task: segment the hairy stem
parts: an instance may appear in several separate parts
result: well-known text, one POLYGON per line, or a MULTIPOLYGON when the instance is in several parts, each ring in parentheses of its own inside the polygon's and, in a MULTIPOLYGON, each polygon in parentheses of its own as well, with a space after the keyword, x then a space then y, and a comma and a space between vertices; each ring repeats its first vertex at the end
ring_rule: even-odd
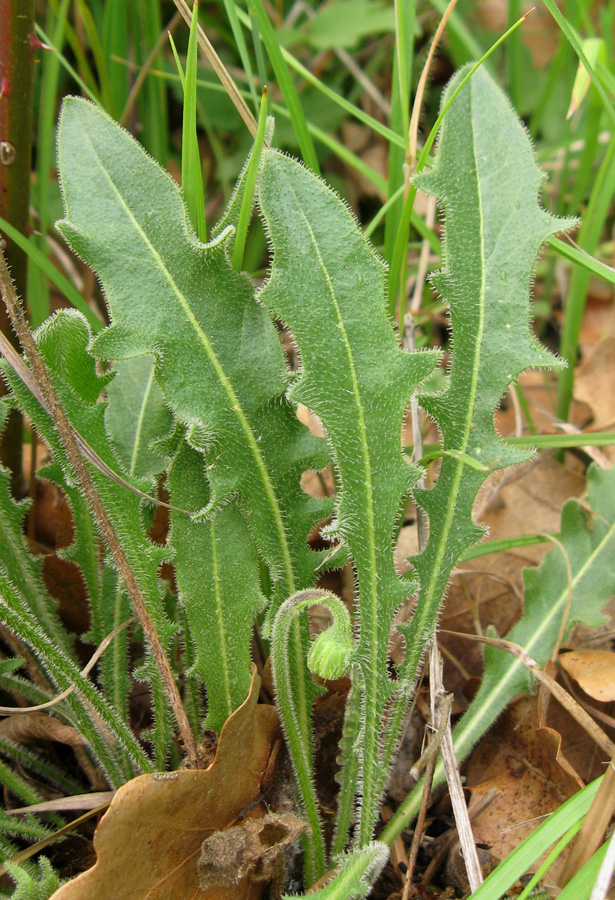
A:
POLYGON ((306 881, 308 885, 323 875, 325 870, 325 852, 324 839, 313 778, 313 743, 311 732, 306 738, 302 707, 295 689, 297 672, 303 672, 303 661, 295 658, 291 641, 298 624, 298 616, 310 606, 319 605, 329 610, 333 618, 333 625, 313 642, 308 661, 320 673, 327 673, 326 677, 339 677, 339 673, 349 665, 353 647, 350 636, 350 617, 342 601, 328 591, 313 589, 296 593, 281 606, 274 620, 271 649, 272 668, 277 702, 301 796, 301 802, 311 828, 311 834, 304 839, 306 859, 306 881), (334 656, 333 668, 326 669, 334 656))
POLYGON ((52 417, 68 456, 124 583, 161 675, 169 702, 176 720, 186 752, 193 766, 199 767, 199 756, 194 737, 169 663, 139 587, 122 546, 109 519, 83 459, 71 426, 61 406, 56 392, 32 335, 25 321, 19 300, 9 274, 4 256, 0 253, 0 290, 10 320, 43 393, 46 407, 52 417))

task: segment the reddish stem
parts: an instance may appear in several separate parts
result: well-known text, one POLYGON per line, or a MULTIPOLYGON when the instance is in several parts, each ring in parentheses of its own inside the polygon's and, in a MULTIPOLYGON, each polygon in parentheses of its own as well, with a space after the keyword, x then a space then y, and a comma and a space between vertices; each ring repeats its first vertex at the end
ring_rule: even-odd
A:
MULTIPOLYGON (((34 35, 34 0, 0 0, 0 215, 25 235, 28 228, 32 145, 33 65, 35 48, 32 39, 34 35)), ((13 472, 13 491, 21 495, 23 482, 21 458, 22 444, 22 420, 19 413, 12 412, 0 445, 0 461, 13 472)), ((24 253, 2 234, 1 243, 10 266, 13 280, 20 295, 26 297, 27 275, 27 259, 24 253)), ((14 344, 18 345, 4 308, 0 308, 0 328, 14 344)), ((0 380, 0 395, 5 393, 5 385, 0 380)))

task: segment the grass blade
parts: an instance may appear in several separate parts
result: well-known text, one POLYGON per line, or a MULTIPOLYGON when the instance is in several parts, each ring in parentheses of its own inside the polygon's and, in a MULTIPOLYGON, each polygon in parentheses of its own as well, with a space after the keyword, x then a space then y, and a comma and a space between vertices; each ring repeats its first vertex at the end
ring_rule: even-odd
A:
MULTIPOLYGON (((569 285, 562 331, 560 350, 562 356, 568 363, 568 368, 562 371, 559 376, 558 397, 556 411, 561 420, 567 420, 573 391, 579 336, 590 279, 590 271, 588 267, 582 269, 578 267, 573 272, 569 285)), ((610 208, 612 198, 615 193, 615 133, 611 139, 596 177, 585 216, 578 237, 578 245, 591 256, 595 254, 610 208)))
POLYGON ((320 170, 318 160, 300 101, 274 30, 263 4, 262 0, 253 0, 253 8, 256 14, 261 34, 279 86, 285 101, 299 144, 300 149, 304 162, 317 174, 320 170))
POLYGON ((555 20, 568 41, 583 64, 591 80, 603 103, 606 112, 615 126, 615 109, 601 81, 587 57, 583 49, 582 41, 574 29, 562 14, 553 0, 544 0, 544 3, 555 20))
POLYGON ((196 105, 196 89, 198 42, 198 0, 194 0, 184 82, 184 94, 182 140, 182 190, 193 227, 200 241, 206 244, 207 234, 203 181, 196 123, 197 114, 196 105))

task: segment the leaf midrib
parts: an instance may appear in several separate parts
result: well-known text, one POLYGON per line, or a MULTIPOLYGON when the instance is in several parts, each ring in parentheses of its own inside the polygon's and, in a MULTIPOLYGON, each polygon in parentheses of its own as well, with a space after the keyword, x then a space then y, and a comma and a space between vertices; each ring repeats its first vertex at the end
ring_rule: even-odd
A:
POLYGON ((146 387, 144 392, 141 407, 137 421, 137 425, 135 433, 135 437, 129 472, 130 476, 134 476, 136 468, 141 443, 143 426, 145 421, 145 412, 150 395, 154 379, 154 366, 152 366, 146 387))
POLYGON ((227 711, 225 719, 229 717, 233 711, 233 706, 229 674, 229 663, 227 651, 226 632, 224 623, 223 606, 221 591, 215 522, 211 520, 210 526, 213 572, 213 580, 217 626, 219 634, 218 649, 223 672, 224 689, 227 711))
POLYGON ((159 254, 140 225, 106 168, 87 131, 84 135, 99 165, 101 171, 108 182, 120 206, 126 214, 167 281, 180 306, 204 349, 226 393, 233 411, 243 431, 257 466, 265 491, 269 505, 273 513, 284 560, 284 567, 290 593, 295 593, 295 581, 290 551, 281 513, 271 480, 254 434, 232 385, 206 334, 195 317, 188 303, 159 254))
MULTIPOLYGON (((366 486, 366 503, 368 515, 368 534, 370 570, 375 575, 376 571, 375 534, 372 473, 364 411, 360 393, 353 354, 345 324, 341 312, 332 280, 321 253, 316 236, 308 219, 303 210, 301 202, 292 184, 286 179, 288 189, 294 196, 303 221, 308 232, 328 289, 344 346, 351 377, 353 396, 357 410, 357 418, 360 434, 366 486)), ((370 596, 374 623, 378 622, 377 611, 377 579, 372 576, 370 586, 370 596)), ((342 479, 342 473, 340 468, 340 479, 342 479)))
MULTIPOLYGON (((288 189, 294 196, 296 204, 309 235, 330 296, 340 334, 342 339, 351 377, 353 397, 356 408, 365 477, 368 526, 369 570, 370 578, 368 594, 371 611, 371 622, 370 645, 374 655, 379 648, 380 630, 378 587, 378 571, 375 544, 375 522, 371 460, 368 446, 365 414, 361 398, 352 349, 331 276, 325 263, 314 231, 304 211, 299 197, 289 179, 285 178, 288 189)), ((381 679, 381 671, 371 658, 364 668, 364 678, 367 673, 370 683, 370 689, 365 691, 366 707, 366 724, 365 733, 368 737, 367 745, 373 746, 380 730, 375 726, 378 715, 379 686, 381 679)), ((341 468, 338 463, 342 485, 343 497, 343 482, 341 468)), ((363 622, 361 622, 361 639, 363 639, 363 622)), ((372 780, 367 779, 365 784, 370 785, 372 780)))
MULTIPOLYGON (((472 139, 472 148, 476 177, 477 193, 477 204, 479 216, 480 253, 481 265, 481 286, 479 296, 479 321, 476 338, 468 405, 468 412, 464 425, 464 433, 461 448, 462 454, 467 452, 475 408, 481 358, 481 349, 484 330, 487 261, 485 260, 484 237, 484 211, 478 162, 476 154, 476 141, 472 139)), ((426 611, 430 610, 431 605, 441 571, 451 529, 457 509, 457 501, 463 474, 466 467, 462 461, 458 460, 454 476, 452 489, 449 496, 447 512, 435 561, 428 586, 426 597, 420 599, 426 611)), ((473 131, 473 120, 470 125, 473 131)))

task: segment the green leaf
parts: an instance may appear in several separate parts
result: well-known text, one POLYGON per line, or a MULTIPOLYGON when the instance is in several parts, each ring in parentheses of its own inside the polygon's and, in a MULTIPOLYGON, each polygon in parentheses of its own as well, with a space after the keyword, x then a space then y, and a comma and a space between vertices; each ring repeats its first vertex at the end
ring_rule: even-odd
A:
POLYGON ((42 666, 48 673, 56 686, 62 691, 73 685, 77 690, 63 701, 79 733, 84 737, 110 784, 117 788, 125 781, 114 750, 108 742, 109 733, 137 764, 142 771, 151 771, 151 763, 131 731, 107 703, 88 678, 84 677, 75 663, 45 634, 29 611, 24 597, 0 571, 0 609, 3 623, 32 649, 42 666), (104 724, 104 731, 100 727, 99 721, 104 724))
MULTIPOLYGON (((104 421, 106 404, 96 401, 111 376, 97 376, 95 360, 87 353, 86 347, 93 336, 82 314, 72 310, 60 310, 35 333, 39 349, 48 368, 69 421, 102 460, 125 480, 106 434, 104 421)), ((169 551, 154 545, 147 538, 141 514, 141 497, 90 466, 90 473, 112 524, 121 541, 164 647, 168 648, 176 628, 168 619, 162 604, 157 575, 158 567, 169 555, 169 551)), ((48 444, 61 471, 52 473, 55 480, 77 491, 75 477, 67 457, 58 439, 51 419, 12 371, 5 367, 5 374, 15 398, 48 444)), ((99 576, 95 570, 96 529, 87 506, 73 494, 78 539, 88 544, 77 544, 67 556, 86 566, 83 573, 93 589, 99 576)), ((156 717, 156 751, 158 764, 163 767, 171 737, 169 714, 158 672, 152 660, 148 659, 142 675, 152 682, 156 717)), ((104 602, 100 584, 91 598, 93 609, 93 640, 100 641, 109 632, 109 608, 104 602)), ((132 479, 129 483, 146 493, 151 487, 151 479, 143 481, 132 479)))
MULTIPOLYGON (((507 640, 524 647, 529 656, 542 667, 552 655, 561 634, 564 639, 574 624, 582 622, 591 627, 598 627, 607 620, 601 611, 615 591, 615 469, 604 470, 592 465, 588 473, 587 504, 572 500, 564 506, 558 540, 562 546, 551 549, 540 566, 524 570, 525 596, 523 616, 507 635, 507 640), (571 582, 567 578, 570 564, 571 582)), ((460 758, 464 758, 486 728, 515 697, 532 689, 532 680, 525 666, 510 654, 486 645, 485 650, 485 670, 480 688, 468 711, 455 731, 456 746, 460 758)))
POLYGON ((24 866, 7 863, 7 871, 16 884, 16 888, 12 896, 12 900, 48 900, 62 883, 60 876, 53 868, 50 862, 44 857, 40 857, 36 862, 36 874, 32 874, 24 866))
MULTIPOLYGON (((161 391, 155 379, 153 357, 143 356, 117 362, 114 367, 114 376, 107 388, 107 403, 104 417, 106 432, 119 460, 128 476, 146 479, 151 491, 156 491, 151 479, 162 473, 169 463, 169 457, 157 449, 173 427, 173 417, 167 408, 161 391), (154 442, 158 443, 155 449, 149 446, 154 442)), ((121 714, 127 717, 130 688, 128 649, 128 632, 121 632, 103 656, 100 665, 100 682, 107 696, 121 714)), ((106 565, 103 573, 101 611, 95 618, 98 628, 92 630, 98 643, 105 634, 115 629, 130 617, 130 603, 122 583, 114 567, 106 565)))
POLYGON ((10 493, 11 472, 0 466, 0 571, 7 577, 25 599, 29 609, 49 638, 69 656, 74 657, 70 638, 60 621, 57 614, 56 604, 49 596, 43 585, 40 574, 42 558, 36 559, 31 556, 25 546, 22 528, 25 515, 30 505, 29 501, 15 502, 10 493))
POLYGON ((393 32, 395 25, 395 15, 393 7, 378 0, 334 0, 319 6, 315 16, 309 23, 306 32, 309 44, 317 50, 334 49, 338 47, 352 49, 365 37, 384 32, 393 32))
POLYGON ((192 225, 200 241, 205 242, 207 238, 203 181, 196 123, 197 119, 197 99, 196 90, 198 47, 198 0, 194 0, 186 65, 185 78, 183 82, 184 93, 182 140, 182 188, 192 225))
POLYGON ((315 172, 319 171, 318 161, 301 102, 289 71, 286 59, 281 47, 262 0, 250 0, 248 8, 251 15, 255 14, 263 41, 292 122, 305 163, 315 172))
MULTIPOLYGON (((73 777, 58 765, 50 762, 33 750, 0 735, 0 753, 12 762, 13 769, 17 768, 30 770, 38 781, 47 782, 57 790, 69 795, 79 793, 83 786, 77 777, 73 777)), ((7 678, 3 684, 3 688, 7 688, 7 678)), ((10 663, 16 660, 5 660, 10 663)), ((13 685, 9 692, 13 693, 13 685)))
POLYGON ((149 448, 152 442, 169 433, 173 424, 173 418, 166 406, 163 395, 155 379, 153 359, 147 355, 117 362, 114 367, 115 376, 107 388, 107 405, 105 415, 105 427, 116 454, 126 473, 131 477, 148 478, 161 474, 168 465, 169 459, 149 448))
MULTIPOLYGON (((433 634, 438 609, 453 566, 461 553, 484 535, 484 529, 472 520, 472 505, 487 472, 526 460, 529 453, 515 448, 498 437, 493 424, 494 413, 509 384, 527 367, 554 367, 562 363, 538 344, 530 329, 529 288, 538 250, 551 234, 572 226, 573 220, 557 220, 538 205, 538 193, 543 176, 535 163, 529 138, 510 105, 484 68, 479 68, 459 92, 444 119, 434 168, 415 177, 416 184, 442 201, 445 211, 445 268, 432 277, 433 286, 449 303, 454 345, 452 362, 445 389, 438 394, 420 396, 421 405, 437 423, 443 437, 444 458, 435 488, 415 492, 416 499, 429 515, 430 535, 426 549, 412 561, 422 587, 416 615, 404 633, 409 646, 404 667, 407 679, 413 680, 427 634, 433 634), (479 466, 468 465, 467 456, 479 466)), ((443 106, 465 73, 463 68, 450 83, 442 99, 443 106)))
MULTIPOLYGON (((522 646, 530 657, 543 666, 552 655, 560 640, 560 634, 566 635, 574 623, 581 622, 596 628, 606 620, 601 611, 615 591, 615 572, 612 562, 615 555, 615 469, 604 470, 592 465, 588 473, 587 503, 571 500, 563 507, 559 540, 560 545, 552 548, 539 567, 524 569, 525 595, 523 616, 506 636, 507 640, 522 646), (570 582, 568 576, 568 563, 570 567, 570 582)), ((454 730, 456 758, 461 762, 509 703, 519 694, 530 691, 533 686, 528 670, 516 657, 487 645, 485 649, 485 670, 480 688, 466 713, 454 730)), ((394 826, 386 831, 395 837, 418 810, 422 785, 418 785, 402 806, 394 826)), ((434 777, 434 786, 446 780, 443 768, 438 764, 434 777)))
MULTIPOLYGON (((254 543, 236 503, 225 505, 211 521, 193 522, 183 513, 172 511, 169 542, 174 551, 175 570, 180 600, 185 608, 196 653, 192 672, 200 676, 207 690, 208 711, 204 727, 219 732, 227 719, 244 701, 250 690, 250 648, 253 622, 257 614, 266 604, 260 589, 259 564, 254 543)), ((209 492, 202 455, 183 442, 170 468, 168 478, 171 503, 180 508, 196 511, 207 505, 209 492)))
POLYGON ((494 430, 493 414, 506 390, 525 368, 561 366, 561 362, 538 343, 530 328, 530 284, 538 251, 549 236, 573 225, 575 220, 558 220, 540 207, 538 197, 543 176, 535 162, 530 140, 511 105, 482 66, 457 90, 472 64, 455 74, 442 97, 442 109, 448 107, 440 134, 437 158, 432 168, 415 176, 415 185, 438 198, 445 210, 444 268, 432 277, 433 286, 449 303, 454 349, 445 388, 437 394, 419 396, 419 403, 436 422, 442 435, 442 466, 434 488, 415 491, 415 499, 429 515, 429 538, 425 549, 411 561, 421 586, 415 613, 409 624, 398 626, 406 641, 406 656, 400 668, 400 691, 393 710, 383 755, 388 763, 394 756, 398 729, 404 721, 407 703, 424 653, 434 635, 438 614, 452 569, 462 553, 482 538, 486 530, 472 519, 475 497, 488 472, 526 460, 531 454, 503 441, 494 430))
MULTIPOLYGON (((309 894, 318 900, 357 900, 367 895, 370 891, 371 887, 388 860, 389 848, 381 842, 375 840, 363 848, 342 854, 338 861, 338 869, 332 878, 325 886, 309 894)), ((284 900, 293 900, 289 896, 285 895, 284 900)))
MULTIPOLYGON (((360 632, 354 681, 362 683, 354 699, 367 692, 365 721, 352 753, 363 757, 363 817, 373 816, 380 797, 367 796, 378 761, 378 745, 381 715, 393 689, 385 667, 392 615, 412 589, 396 575, 391 538, 402 500, 418 477, 418 469, 410 466, 402 456, 400 442, 402 421, 407 402, 418 382, 432 371, 436 357, 430 353, 408 354, 400 350, 385 310, 385 270, 345 206, 325 184, 297 162, 271 149, 264 154, 260 191, 260 203, 274 250, 270 279, 258 298, 289 326, 301 352, 302 372, 290 392, 291 398, 306 405, 321 418, 334 452, 338 477, 334 533, 346 542, 354 560, 358 583, 360 632)), ((365 829, 366 842, 370 837, 373 818, 365 829)))
MULTIPOLYGON (((477 900, 491 900, 495 897, 500 897, 525 873, 529 870, 544 853, 545 849, 551 846, 586 815, 602 781, 602 776, 589 784, 566 801, 544 821, 493 870, 474 894, 477 900)), ((567 900, 578 900, 579 895, 574 892, 568 892, 567 900)), ((566 887, 562 893, 567 891, 566 887)))
POLYGON ((320 557, 309 549, 305 540, 313 524, 327 515, 327 504, 308 497, 300 488, 300 474, 307 468, 321 469, 329 459, 323 441, 318 441, 297 421, 293 407, 282 398, 289 381, 276 329, 266 311, 254 302, 252 285, 245 275, 233 271, 227 255, 225 231, 207 246, 199 244, 192 233, 179 191, 168 175, 146 155, 135 141, 93 105, 71 97, 64 104, 59 127, 59 160, 67 217, 58 227, 72 245, 93 267, 102 281, 113 323, 93 341, 93 351, 99 356, 115 359, 154 353, 157 379, 175 416, 189 428, 188 439, 201 442, 207 461, 212 494, 204 515, 210 516, 236 494, 250 528, 274 576, 277 605, 298 587, 311 586, 320 557), (124 266, 117 266, 115 248, 123 247, 124 266))

